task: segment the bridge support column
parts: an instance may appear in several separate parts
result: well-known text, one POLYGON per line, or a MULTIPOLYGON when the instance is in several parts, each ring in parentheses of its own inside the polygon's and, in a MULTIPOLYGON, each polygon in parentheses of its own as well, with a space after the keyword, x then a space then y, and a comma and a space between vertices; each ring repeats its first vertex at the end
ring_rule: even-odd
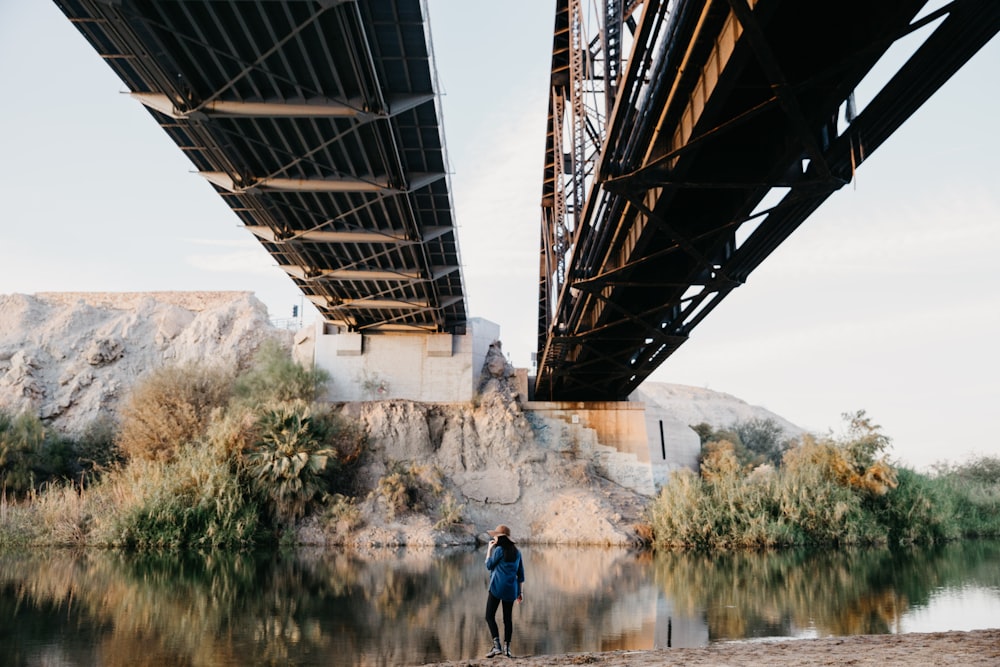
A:
POLYGON ((651 497, 655 492, 652 475, 643 404, 626 402, 553 402, 531 401, 524 404, 524 409, 547 421, 550 425, 546 437, 545 445, 559 450, 576 459, 590 459, 602 476, 622 486, 651 497))
POLYGON ((549 446, 562 448, 580 458, 590 457, 601 472, 610 480, 651 497, 668 482, 671 471, 683 469, 697 470, 700 450, 700 439, 694 430, 658 406, 648 406, 641 402, 553 402, 531 401, 524 404, 525 411, 547 420, 556 426, 549 437, 549 446))
POLYGON ((350 332, 327 331, 323 323, 318 324, 315 333, 314 364, 330 374, 326 399, 335 402, 396 399, 446 403, 472 401, 490 343, 499 339, 500 330, 498 324, 479 318, 471 318, 464 335, 434 333, 422 334, 366 334, 350 332))

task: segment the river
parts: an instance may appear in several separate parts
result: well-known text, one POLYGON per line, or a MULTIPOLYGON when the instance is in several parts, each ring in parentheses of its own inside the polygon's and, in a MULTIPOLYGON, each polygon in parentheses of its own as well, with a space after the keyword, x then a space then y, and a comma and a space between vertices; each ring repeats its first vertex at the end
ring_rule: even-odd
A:
MULTIPOLYGON (((482 657, 490 642, 483 619, 486 581, 482 548, 441 551, 409 549, 361 554, 311 550, 250 554, 133 555, 99 550, 0 552, 0 665, 202 666, 287 665, 407 665, 482 657)), ((524 546, 525 602, 515 607, 513 652, 519 655, 662 647, 697 647, 723 641, 996 628, 1000 617, 1000 541, 962 541, 930 548, 713 554, 648 553, 620 549, 524 546)))

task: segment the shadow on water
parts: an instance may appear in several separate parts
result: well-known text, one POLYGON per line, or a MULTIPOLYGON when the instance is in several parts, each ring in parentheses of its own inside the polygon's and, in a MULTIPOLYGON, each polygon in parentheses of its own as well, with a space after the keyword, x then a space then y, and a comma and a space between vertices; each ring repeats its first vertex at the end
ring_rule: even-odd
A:
MULTIPOLYGON (((132 555, 93 550, 0 553, 0 665, 137 665, 409 665, 482 656, 489 643, 484 621, 486 574, 482 551, 399 550, 362 555, 329 551, 257 554, 132 555)), ((654 554, 616 549, 525 547, 525 603, 515 607, 514 653, 531 654, 706 645, 716 640, 904 632, 909 611, 929 608, 941 590, 985 591, 988 607, 974 627, 991 627, 1000 610, 1000 541, 972 541, 904 551, 877 550, 821 553, 806 551, 718 554, 654 554)), ((953 629, 953 619, 941 619, 941 630, 953 629)))

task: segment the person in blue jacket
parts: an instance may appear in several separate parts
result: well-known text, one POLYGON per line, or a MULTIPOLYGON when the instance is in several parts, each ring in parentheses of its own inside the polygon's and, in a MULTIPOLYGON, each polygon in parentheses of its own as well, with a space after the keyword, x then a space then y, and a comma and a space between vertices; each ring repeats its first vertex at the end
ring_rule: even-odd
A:
POLYGON ((490 658, 502 654, 511 658, 510 648, 513 628, 512 613, 514 601, 523 602, 522 584, 524 580, 524 570, 521 555, 511 538, 511 531, 507 526, 501 524, 494 530, 487 532, 492 538, 487 548, 485 566, 491 573, 489 585, 486 612, 486 621, 492 636, 493 646, 486 657, 490 658), (501 650, 498 626, 496 620, 496 610, 502 605, 503 611, 504 633, 504 646, 501 650))

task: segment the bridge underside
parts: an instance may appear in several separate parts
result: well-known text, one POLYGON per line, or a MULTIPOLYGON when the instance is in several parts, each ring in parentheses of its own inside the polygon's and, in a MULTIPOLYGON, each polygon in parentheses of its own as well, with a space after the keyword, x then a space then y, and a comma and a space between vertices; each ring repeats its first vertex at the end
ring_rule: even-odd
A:
MULTIPOLYGON (((577 221, 563 284, 552 284, 555 268, 547 263, 543 238, 541 303, 553 295, 539 332, 540 350, 535 396, 540 400, 622 400, 685 341, 698 323, 834 192, 852 179, 854 170, 1000 29, 1000 4, 994 0, 961 0, 932 15, 916 19, 925 0, 844 0, 833 3, 802 2, 711 0, 668 4, 648 1, 635 32, 636 44, 619 87, 616 105, 608 114, 603 146, 577 221), (895 41, 910 35, 920 36, 924 42, 859 114, 852 109, 853 91, 895 41)), ((552 87, 557 88, 569 65, 560 61, 562 30, 558 18, 552 87)), ((548 164, 562 160, 562 155, 549 156, 548 164)))
POLYGON ((433 65, 421 0, 372 0, 364 2, 254 1, 59 0, 60 8, 69 18, 279 264, 327 322, 352 331, 420 331, 464 333, 467 318, 433 65))

